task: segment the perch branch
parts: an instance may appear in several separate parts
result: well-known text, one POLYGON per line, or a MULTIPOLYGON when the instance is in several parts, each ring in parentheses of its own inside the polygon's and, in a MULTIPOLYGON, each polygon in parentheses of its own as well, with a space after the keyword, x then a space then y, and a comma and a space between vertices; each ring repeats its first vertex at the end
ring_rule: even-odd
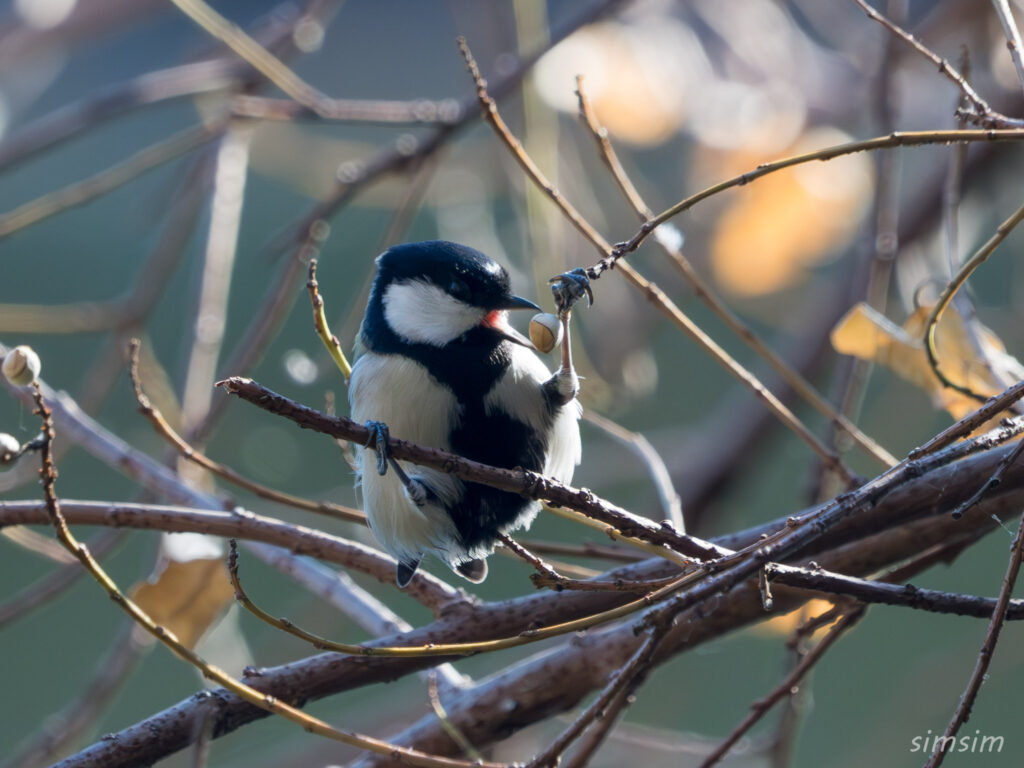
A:
MULTIPOLYGON (((681 534, 670 527, 657 525, 597 497, 587 489, 575 489, 533 472, 490 467, 444 451, 420 446, 392 437, 388 445, 390 452, 397 458, 440 469, 461 479, 473 482, 481 482, 535 499, 545 499, 553 504, 571 508, 616 528, 629 536, 644 539, 659 545, 670 545, 680 553, 703 558, 716 558, 730 553, 694 537, 681 534)), ((329 436, 374 448, 373 435, 365 426, 341 417, 330 417, 271 391, 249 379, 233 377, 218 383, 225 390, 267 411, 291 420, 301 428, 310 429, 329 436)))

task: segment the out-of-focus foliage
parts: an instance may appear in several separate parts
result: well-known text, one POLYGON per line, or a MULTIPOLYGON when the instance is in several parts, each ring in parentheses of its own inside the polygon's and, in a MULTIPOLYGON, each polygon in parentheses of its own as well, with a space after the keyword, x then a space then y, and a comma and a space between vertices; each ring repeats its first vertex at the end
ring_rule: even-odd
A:
POLYGON ((151 580, 136 586, 130 596, 157 623, 172 631, 185 647, 192 648, 232 601, 235 592, 226 576, 222 557, 183 561, 167 560, 151 580))
MULTIPOLYGON (((732 199, 717 221, 710 246, 710 256, 713 275, 726 292, 742 297, 764 296, 804 283, 822 261, 838 256, 860 230, 873 193, 873 168, 870 158, 863 154, 853 154, 825 163, 810 164, 772 175, 732 199)), ((779 155, 797 155, 823 147, 847 142, 852 138, 838 130, 818 127, 802 135, 797 142, 781 152, 767 155, 740 150, 707 162, 721 179, 737 175, 779 155)))
MULTIPOLYGON (((932 307, 924 305, 915 310, 900 327, 864 303, 857 303, 840 321, 832 332, 832 344, 838 352, 879 363, 926 392, 937 407, 946 409, 954 418, 959 419, 977 408, 977 400, 945 387, 940 383, 931 367, 924 347, 923 336, 932 307)), ((936 353, 943 372, 955 383, 988 398, 1004 390, 1006 380, 1017 381, 1024 379, 1024 368, 1016 358, 1008 355, 1004 344, 991 330, 975 322, 974 332, 969 330, 962 317, 955 309, 949 308, 940 318, 936 332, 936 353)))

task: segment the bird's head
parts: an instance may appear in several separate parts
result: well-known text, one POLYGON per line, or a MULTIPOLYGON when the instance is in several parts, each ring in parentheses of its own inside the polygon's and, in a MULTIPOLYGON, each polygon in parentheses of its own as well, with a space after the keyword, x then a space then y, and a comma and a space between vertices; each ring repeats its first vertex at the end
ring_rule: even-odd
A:
POLYGON ((499 264, 476 250, 447 241, 430 241, 393 246, 376 259, 377 273, 371 298, 371 309, 376 302, 389 330, 404 342, 443 347, 479 327, 532 349, 533 345, 508 324, 507 311, 515 309, 540 309, 534 303, 512 294, 508 273, 499 264))

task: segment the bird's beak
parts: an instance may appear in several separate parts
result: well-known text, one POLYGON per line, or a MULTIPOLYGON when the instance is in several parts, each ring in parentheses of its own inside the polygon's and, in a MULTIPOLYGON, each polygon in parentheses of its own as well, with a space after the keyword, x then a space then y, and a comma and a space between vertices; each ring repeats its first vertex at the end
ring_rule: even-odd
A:
MULTIPOLYGON (((503 309, 490 311, 485 318, 483 324, 491 328, 504 338, 510 341, 535 351, 536 347, 528 338, 524 336, 509 324, 507 315, 507 311, 503 309)), ((525 300, 519 299, 527 304, 534 306, 525 300)))
POLYGON ((512 342, 523 346, 535 352, 536 348, 532 341, 520 333, 511 326, 507 324, 493 326, 503 337, 512 342))
POLYGON ((524 309, 532 309, 536 311, 541 311, 541 307, 526 299, 516 296, 509 296, 501 302, 495 309, 511 310, 524 309))

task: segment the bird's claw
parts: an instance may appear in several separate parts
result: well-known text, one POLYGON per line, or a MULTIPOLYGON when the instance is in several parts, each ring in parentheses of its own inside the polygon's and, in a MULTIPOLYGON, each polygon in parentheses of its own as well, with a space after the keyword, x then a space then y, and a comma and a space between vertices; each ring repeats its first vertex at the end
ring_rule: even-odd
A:
POLYGON ((390 458, 388 443, 390 435, 389 428, 384 422, 369 420, 363 425, 369 430, 370 434, 365 447, 369 448, 373 443, 376 453, 376 466, 378 474, 382 476, 386 474, 390 458))
POLYGON ((549 282, 559 314, 563 315, 571 310, 575 303, 585 296, 590 307, 593 303, 593 295, 588 274, 584 268, 577 268, 551 278, 549 282))
POLYGON ((429 493, 425 485, 417 479, 409 479, 409 481, 405 486, 406 492, 409 499, 415 506, 421 508, 426 505, 429 499, 429 493))
POLYGON ((390 430, 386 423, 372 420, 368 420, 364 425, 370 433, 366 445, 368 449, 372 444, 376 452, 376 467, 379 475, 384 476, 390 465, 405 489, 407 495, 411 502, 418 507, 423 507, 431 499, 431 492, 424 483, 416 479, 410 478, 403 468, 393 456, 389 448, 390 430))

